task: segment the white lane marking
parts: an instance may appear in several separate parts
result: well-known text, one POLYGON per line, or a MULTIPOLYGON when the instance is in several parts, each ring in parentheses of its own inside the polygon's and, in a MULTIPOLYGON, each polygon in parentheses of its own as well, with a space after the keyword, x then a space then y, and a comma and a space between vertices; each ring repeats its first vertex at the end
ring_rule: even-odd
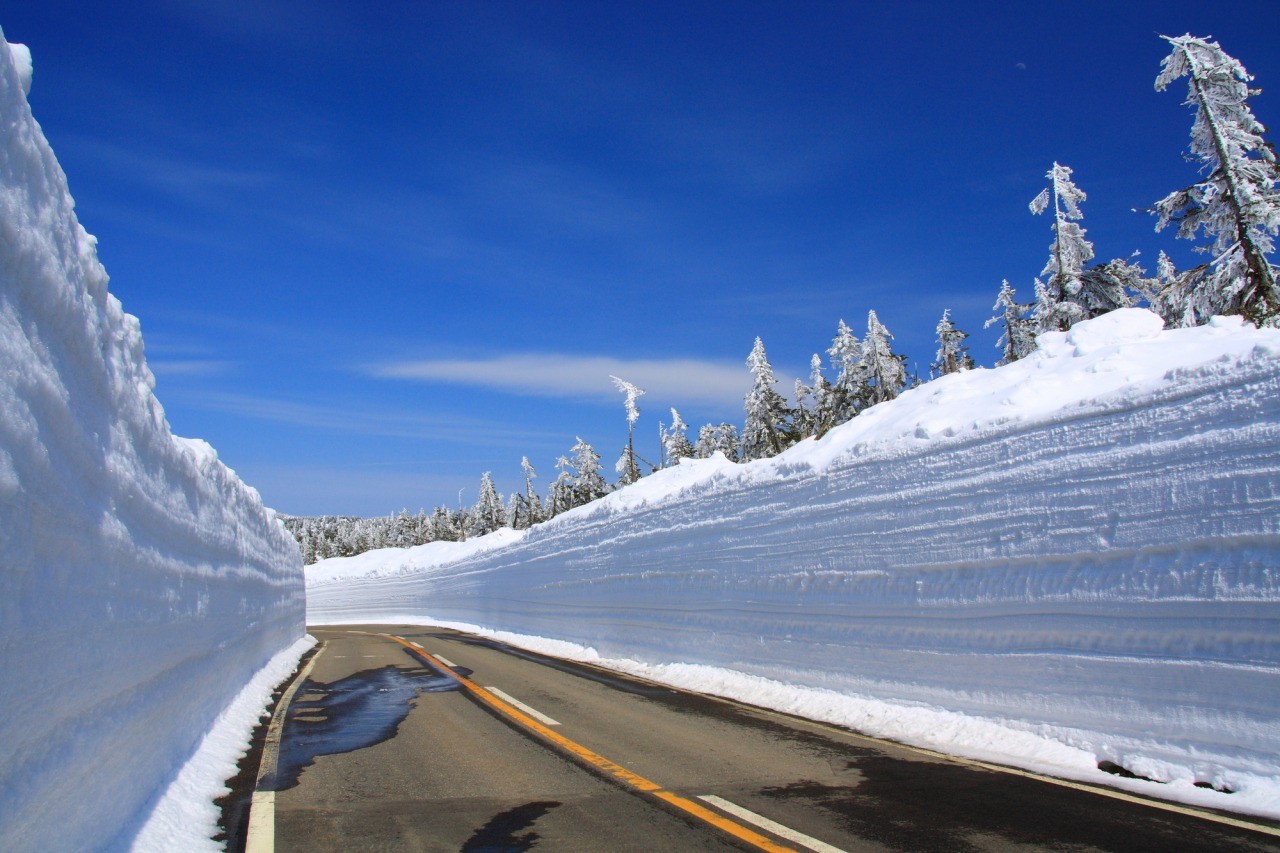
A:
POLYGON ((422 646, 419 643, 410 641, 410 645, 411 645, 420 650, 424 650, 422 646))
POLYGON ((713 795, 701 795, 700 799, 724 811, 780 837, 818 853, 846 853, 842 849, 826 843, 757 814, 745 808, 713 795))
POLYGON ((280 698, 265 736, 259 770, 250 806, 249 822, 246 838, 246 853, 274 853, 275 825, 275 792, 258 790, 264 779, 276 773, 283 727, 289 705, 299 688, 306 680, 328 643, 322 641, 313 656, 293 680, 280 698))
POLYGON ((434 655, 435 659, 447 667, 452 669, 457 667, 457 665, 445 658, 437 654, 434 655))
POLYGON ((559 722, 523 703, 496 687, 486 685, 485 689, 532 717, 549 726, 559 726, 559 722))

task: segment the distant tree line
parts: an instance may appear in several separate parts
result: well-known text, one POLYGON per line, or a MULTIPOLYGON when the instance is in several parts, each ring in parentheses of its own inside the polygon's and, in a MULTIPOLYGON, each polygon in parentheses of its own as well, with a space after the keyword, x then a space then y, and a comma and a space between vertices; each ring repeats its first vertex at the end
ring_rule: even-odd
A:
MULTIPOLYGON (((998 366, 1018 361, 1034 350, 1038 333, 1069 330, 1074 324, 1117 309, 1144 304, 1162 317, 1169 328, 1200 325, 1215 315, 1238 315, 1258 326, 1280 326, 1280 291, 1271 257, 1280 223, 1280 175, 1273 147, 1247 104, 1252 77, 1214 41, 1188 36, 1164 38, 1172 48, 1154 85, 1160 92, 1179 79, 1188 78, 1187 104, 1194 112, 1190 155, 1200 163, 1201 180, 1154 203, 1157 231, 1176 224, 1178 238, 1204 240, 1196 250, 1210 257, 1206 263, 1180 272, 1162 251, 1153 277, 1135 261, 1137 254, 1100 263, 1081 223, 1086 195, 1073 181, 1073 169, 1055 162, 1046 174, 1047 185, 1028 205, 1035 216, 1051 213, 1053 238, 1045 266, 1033 283, 1034 300, 1022 304, 1007 279, 1002 283, 988 325, 1000 328, 998 366)), ((644 390, 618 377, 611 377, 624 398, 628 437, 610 484, 596 450, 580 438, 556 463, 557 473, 544 500, 532 487, 537 475, 526 456, 521 462, 525 488, 501 499, 488 472, 483 474, 476 504, 367 519, 335 516, 283 519, 300 544, 305 562, 387 547, 406 547, 434 541, 460 541, 505 527, 521 530, 588 503, 685 458, 703 459, 722 454, 728 461, 745 462, 772 457, 805 438, 818 437, 921 381, 906 374, 906 357, 893 351, 893 337, 872 309, 861 340, 842 319, 824 359, 813 354, 808 381, 796 380, 791 402, 776 390, 777 381, 760 337, 745 360, 752 377, 742 428, 726 423, 703 425, 692 442, 685 422, 673 407, 670 425, 659 424, 661 457, 653 463, 635 451, 634 431, 644 390)), ((936 326, 937 350, 930 374, 936 378, 974 367, 965 342, 967 334, 954 326, 947 308, 936 326)))

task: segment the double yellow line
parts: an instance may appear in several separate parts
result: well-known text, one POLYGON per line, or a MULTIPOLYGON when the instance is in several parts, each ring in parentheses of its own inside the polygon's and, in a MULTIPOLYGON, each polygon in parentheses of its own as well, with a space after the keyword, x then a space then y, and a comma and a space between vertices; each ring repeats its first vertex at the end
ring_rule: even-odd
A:
POLYGON ((714 812, 651 781, 606 758, 557 732, 507 703, 466 677, 460 675, 417 646, 399 637, 382 635, 400 644, 458 683, 479 700, 494 710, 555 745, 581 763, 615 778, 624 784, 644 794, 655 798, 727 833, 732 836, 757 848, 772 853, 797 853, 791 848, 783 846, 743 825, 714 812))

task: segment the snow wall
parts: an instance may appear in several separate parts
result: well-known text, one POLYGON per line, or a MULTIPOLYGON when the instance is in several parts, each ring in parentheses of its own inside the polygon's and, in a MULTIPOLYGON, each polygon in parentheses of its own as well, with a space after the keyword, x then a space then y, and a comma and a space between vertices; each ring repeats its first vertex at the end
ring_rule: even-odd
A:
POLYGON ((0 35, 0 448, 0 811, 0 850, 115 849, 128 846, 221 713, 268 660, 303 637, 305 604, 299 549, 255 493, 219 462, 211 447, 171 435, 146 365, 139 325, 107 291, 107 277, 95 254, 95 240, 79 226, 63 173, 25 101, 31 72, 26 50, 12 50, 0 35))
MULTIPOLYGON (((1242 789, 1258 779, 1280 781, 1280 331, 1246 328, 1235 318, 1216 318, 1211 326, 1167 332, 1150 312, 1129 308, 1042 338, 1035 354, 1012 365, 939 378, 773 459, 738 466, 721 459, 688 461, 522 534, 504 530, 471 543, 437 543, 308 565, 308 619, 313 623, 425 621, 458 623, 588 646, 603 658, 657 664, 698 663, 791 685, 895 702, 904 721, 907 708, 931 708, 997 721, 1004 732, 976 747, 959 729, 925 731, 938 717, 877 728, 905 740, 1078 776, 1080 768, 1047 767, 1018 744, 1020 731, 1079 750, 1097 780, 1096 761, 1112 761, 1151 778, 1242 789)), ((1264 785, 1256 797, 1222 796, 1216 806, 1280 814, 1280 788, 1264 785)))

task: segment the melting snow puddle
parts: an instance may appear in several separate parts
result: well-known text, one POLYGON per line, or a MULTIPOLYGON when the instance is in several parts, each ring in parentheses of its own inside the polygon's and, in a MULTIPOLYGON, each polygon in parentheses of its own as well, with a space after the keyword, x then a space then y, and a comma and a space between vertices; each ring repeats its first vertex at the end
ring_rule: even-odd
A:
POLYGON ((307 681, 288 710, 276 773, 260 783, 261 790, 282 791, 297 785, 301 772, 320 756, 346 753, 378 744, 392 738, 412 707, 412 702, 423 693, 457 691, 462 686, 454 679, 438 675, 425 668, 409 669, 388 665, 377 669, 365 670, 330 683, 307 681))

